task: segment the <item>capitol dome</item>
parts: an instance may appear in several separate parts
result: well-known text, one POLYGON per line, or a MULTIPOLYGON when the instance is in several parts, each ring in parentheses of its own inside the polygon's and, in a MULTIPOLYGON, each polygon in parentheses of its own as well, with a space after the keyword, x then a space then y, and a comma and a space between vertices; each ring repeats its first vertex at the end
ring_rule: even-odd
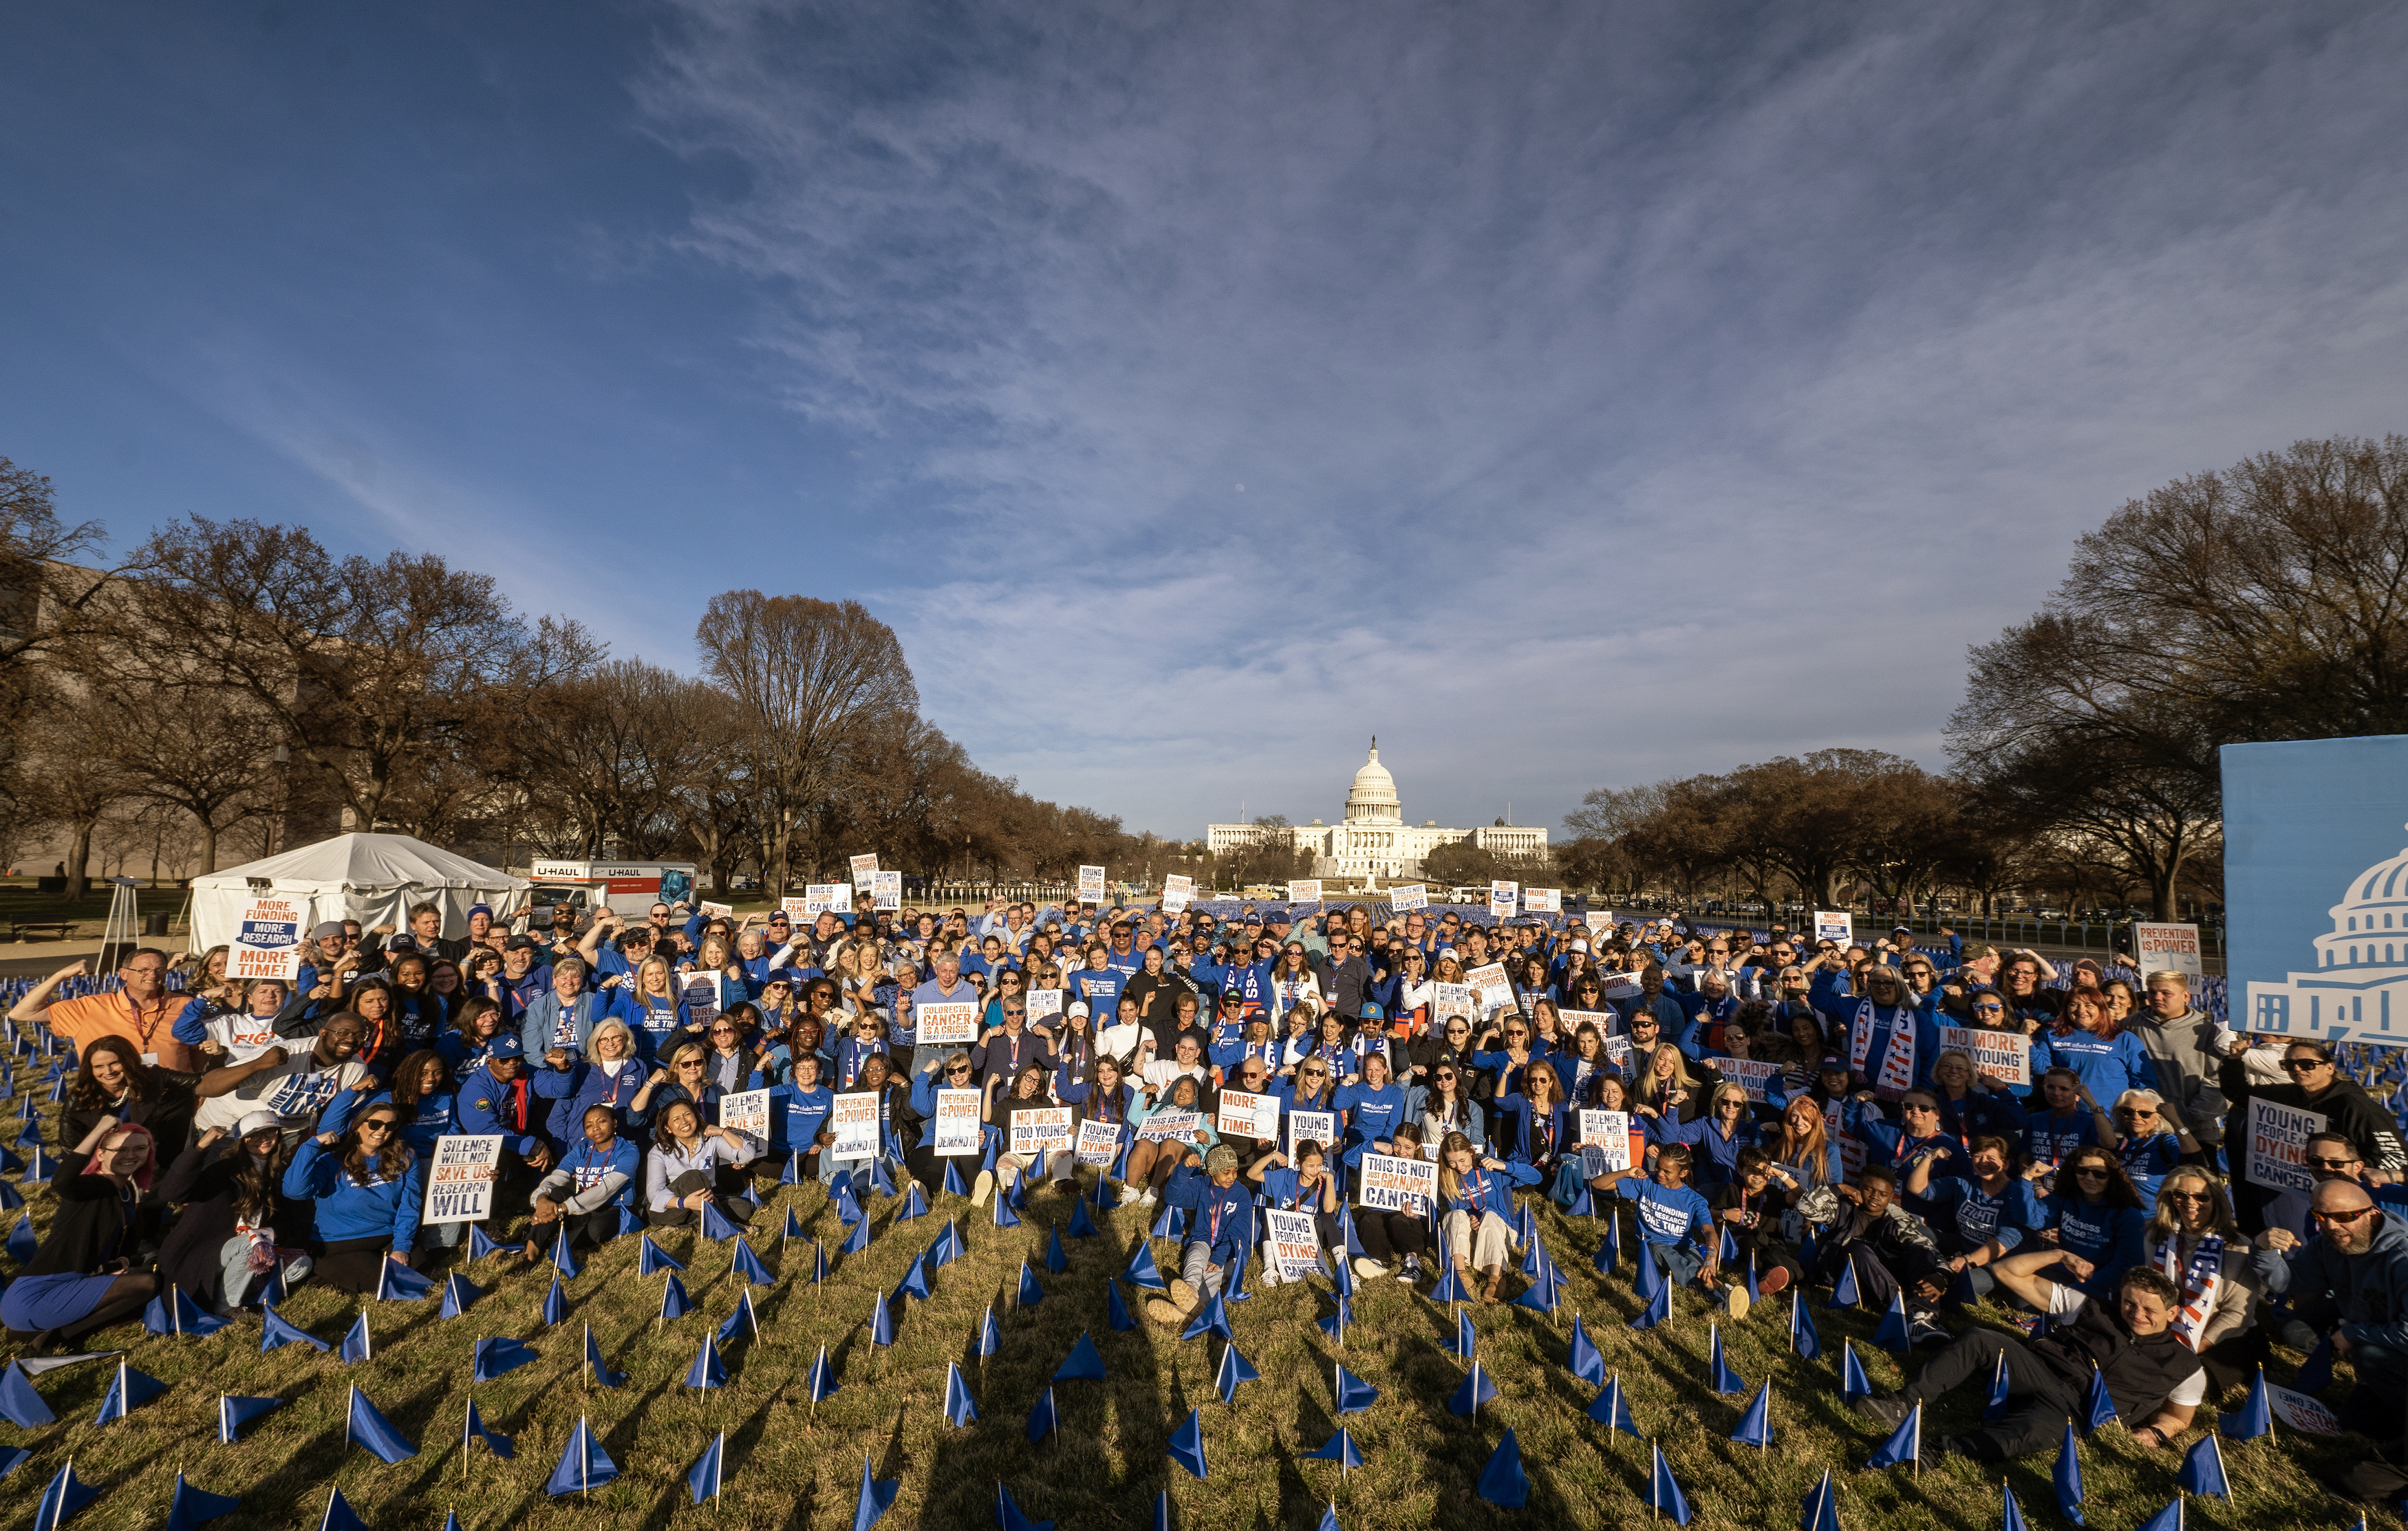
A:
POLYGON ((1367 762, 1355 774, 1347 797, 1343 817, 1346 823, 1401 823, 1400 803, 1391 773, 1380 764, 1375 737, 1367 762))
POLYGON ((2319 968, 2398 965, 2408 952, 2408 849, 2369 868, 2351 880, 2344 901, 2331 907, 2332 931, 2315 938, 2319 968))

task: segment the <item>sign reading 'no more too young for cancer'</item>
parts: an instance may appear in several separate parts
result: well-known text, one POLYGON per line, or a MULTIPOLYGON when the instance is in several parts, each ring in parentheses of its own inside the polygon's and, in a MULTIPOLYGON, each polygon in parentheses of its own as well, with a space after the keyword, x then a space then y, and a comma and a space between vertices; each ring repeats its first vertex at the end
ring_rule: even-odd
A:
POLYGON ((978 1005, 973 1002, 946 1002, 922 1005, 912 1012, 916 1026, 916 1038, 919 1045, 969 1044, 976 1041, 978 1034, 978 1005))
POLYGON ((2021 1086, 2032 1083, 2030 1041, 2020 1034, 1979 1028, 1942 1025, 1938 1030, 1941 1049, 1965 1051, 1978 1073, 1992 1080, 2021 1086))
POLYGON ((1038 1153, 1071 1149, 1074 1143, 1070 1107, 1016 1108, 1011 1114, 1010 1152, 1017 1156, 1032 1156, 1038 1153))
POLYGON ((297 975, 303 923, 307 911, 294 900, 280 898, 256 898, 246 904, 229 959, 227 977, 233 980, 276 980, 290 983, 297 975))
POLYGON ((1359 1205, 1369 1208, 1421 1213, 1435 1204, 1438 1189, 1439 1166, 1434 1162, 1366 1153, 1361 1157, 1359 1205))
POLYGON ((2250 1102, 2249 1127, 2245 1177, 2249 1183, 2278 1191, 2306 1193, 2313 1189, 2315 1177, 2304 1162, 2306 1138, 2326 1129, 2329 1118, 2323 1113, 2254 1097, 2250 1102))
POLYGON ((492 1216, 494 1186, 504 1138, 501 1135, 449 1136, 437 1138, 426 1175, 426 1200, 422 1223, 432 1224, 483 1222, 492 1216))

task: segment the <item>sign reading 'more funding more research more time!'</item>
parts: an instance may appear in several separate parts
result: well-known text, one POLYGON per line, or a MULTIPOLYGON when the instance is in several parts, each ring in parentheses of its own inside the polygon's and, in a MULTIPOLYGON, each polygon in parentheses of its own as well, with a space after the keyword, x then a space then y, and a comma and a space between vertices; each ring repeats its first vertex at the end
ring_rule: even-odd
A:
POLYGON ((2235 1027, 2264 1036, 2390 1045, 2408 1043, 2408 735, 2231 745, 2220 750, 2225 813, 2229 1021, 2235 1027))

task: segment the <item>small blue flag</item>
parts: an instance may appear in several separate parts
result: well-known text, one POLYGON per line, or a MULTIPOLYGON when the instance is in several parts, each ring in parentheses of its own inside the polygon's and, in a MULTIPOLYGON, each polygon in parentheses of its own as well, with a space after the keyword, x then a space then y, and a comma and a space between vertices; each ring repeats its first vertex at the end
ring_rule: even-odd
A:
POLYGON ((1181 1236, 1182 1226, 1181 1209, 1166 1202, 1150 1233, 1149 1238, 1177 1238, 1181 1236))
POLYGON ((1844 1400, 1852 1401, 1859 1397, 1869 1396, 1874 1392, 1860 1362, 1854 1352, 1852 1341, 1843 1340, 1842 1392, 1844 1400))
POLYGON ((2001 1531, 2030 1531, 2019 1504, 2010 1486, 2002 1481, 2002 1511, 2001 1531))
POLYGON ((1884 1443, 1868 1460, 1868 1468, 1884 1468, 1904 1464, 1919 1465, 1922 1417, 1922 1405, 1917 1403, 1884 1443))
POLYGON ((1119 1284, 1116 1281, 1107 1282, 1107 1314, 1109 1326, 1116 1332, 1127 1332, 1136 1328, 1137 1324, 1121 1295, 1119 1284))
POLYGON ((853 1531, 869 1531, 890 1508, 899 1489, 899 1480, 880 1481, 875 1478, 872 1458, 865 1454, 853 1526, 853 1531))
POLYGON ((377 1294, 379 1300, 416 1301, 423 1299, 434 1291, 432 1279, 390 1257, 380 1263, 379 1290, 377 1294))
POLYGON ((1035 1279, 1032 1271, 1025 1259, 1021 1264, 1017 1293, 1017 1301, 1020 1307, 1034 1307, 1043 1301, 1044 1292, 1035 1279))
POLYGON ((18 1361, 10 1360, 0 1375, 0 1416, 23 1428, 35 1429, 55 1423, 55 1417, 33 1385, 29 1375, 18 1361))
POLYGON ((840 1391, 831 1366, 826 1346, 823 1344, 806 1380, 807 1401, 815 1404, 840 1391))
POLYGON ((957 1166, 952 1158, 947 1158, 941 1188, 943 1194, 957 1197, 967 1197, 967 1190, 959 1175, 957 1166))
POLYGON ((1828 1306, 1833 1309, 1859 1308, 1862 1300, 1856 1274, 1853 1252, 1844 1258, 1842 1272, 1835 1285, 1833 1295, 1828 1306))
POLYGON ((885 1159, 882 1156, 871 1159, 870 1175, 871 1184, 880 1194, 890 1197, 896 1195, 896 1187, 885 1159))
POLYGON ((2260 1366, 2243 1408, 2236 1411, 2219 1414, 2218 1428, 2221 1433, 2235 1439, 2252 1439, 2266 1434, 2273 1427, 2271 1402, 2262 1370, 2260 1366))
POLYGON ((1719 1337, 1718 1325, 1710 1325, 1710 1387, 1718 1396, 1745 1392, 1745 1383, 1727 1365, 1719 1337))
POLYGON ((1820 1359, 1821 1348, 1819 1334, 1803 1301, 1803 1290, 1794 1290, 1790 1317, 1790 1349, 1802 1359, 1810 1361, 1820 1359))
POLYGON ((714 1336, 706 1336, 703 1344, 683 1381, 681 1386, 707 1391, 713 1386, 724 1387, 727 1384, 727 1374, 719 1355, 714 1336))
POLYGON ((1181 1336, 1182 1341, 1197 1338, 1208 1334, 1216 1335, 1226 1340, 1234 1339, 1222 1295, 1214 1294, 1192 1316, 1181 1336))
POLYGON ((2094 1430, 2106 1424, 2116 1421, 2118 1417, 2114 1404, 2103 1380, 2103 1373, 2094 1365, 2093 1378, 2089 1386, 2086 1404, 2087 1417, 2086 1429, 2094 1430))
POLYGON ((2290 1386, 2295 1391, 2311 1395, 2320 1395, 2330 1387, 2333 1373, 2334 1351, 2331 1335, 2327 1335, 2319 1338, 2303 1361, 2290 1386))
POLYGON ((146 1331, 153 1335, 173 1335, 187 1338, 205 1338, 226 1327, 230 1321, 202 1312, 196 1304, 172 1282, 165 1293, 153 1297, 146 1307, 144 1317, 146 1331))
POLYGON ((739 1234, 738 1226, 720 1210, 716 1201, 705 1202, 700 1211, 699 1231, 703 1238, 716 1242, 723 1242, 739 1234))
POLYGON ((1053 1377, 1054 1382, 1075 1380, 1105 1380, 1106 1374, 1105 1366, 1088 1332, 1082 1331, 1068 1357, 1053 1377))
POLYGON ((867 1218, 864 1217, 853 1226, 853 1231, 839 1246, 839 1253, 857 1254, 867 1251, 872 1241, 872 1225, 867 1218))
POLYGON ((910 1184, 906 1196, 905 1205, 898 1213, 896 1221, 899 1222, 915 1220, 926 1215, 930 1209, 920 1185, 915 1179, 910 1184))
POLYGON ((1234 1344, 1225 1344, 1214 1383, 1225 1404, 1233 1402, 1237 1387, 1245 1381, 1259 1380, 1260 1374, 1238 1351, 1234 1344))
POLYGON ((812 1242, 814 1253, 814 1263, 810 1284, 824 1284, 828 1278, 829 1270, 826 1253, 824 1246, 815 1238, 812 1242))
POLYGON ((585 1366, 589 1376, 595 1385, 605 1388, 617 1388, 626 1381, 625 1374, 613 1372, 607 1368, 597 1342, 593 1336, 589 1323, 585 1327, 585 1366))
POLYGON ((2053 1484, 2060 1514, 2075 1525, 2086 1524, 2080 1510, 2085 1496, 2076 1434, 2070 1419, 2066 1426, 2053 1473, 2053 1484))
POLYGON ((1475 1359, 1470 1371, 1450 1398, 1447 1406, 1450 1412, 1459 1416, 1476 1417, 1476 1410, 1480 1404, 1493 1400, 1498 1393, 1480 1362, 1475 1359))
POLYGON ((774 1285, 776 1279, 740 1234, 735 1240, 730 1274, 742 1278, 748 1285, 774 1285))
POLYGON ((555 1325, 565 1321, 569 1314, 564 1288, 556 1272, 552 1278, 541 1309, 541 1321, 546 1326, 555 1325))
POLYGON ((1619 1431, 1635 1438, 1645 1438, 1637 1426, 1629 1407, 1626 1391, 1621 1389, 1617 1372, 1585 1411, 1588 1418, 1613 1430, 1619 1431))
POLYGON ((232 1512, 241 1503, 237 1497, 208 1493, 193 1487, 179 1468, 164 1531, 190 1531, 207 1522, 232 1512))
POLYGON ((489 1382, 538 1359, 538 1353, 522 1342, 508 1338, 492 1338, 477 1341, 472 1352, 472 1382, 489 1382))
POLYGON ((949 1360, 945 1406, 945 1411, 949 1424, 958 1428, 976 1423, 979 1415, 957 1362, 949 1360))
POLYGON ((981 1358, 990 1357, 998 1352, 1000 1345, 999 1328, 992 1307, 982 1310, 981 1324, 975 1338, 975 1354, 981 1358))
POLYGON ((1607 1216, 1606 1235, 1594 1258, 1595 1266, 1601 1274, 1612 1275, 1618 1266, 1621 1250, 1618 1211, 1610 1211, 1607 1216))
POLYGON ((620 1470, 598 1441, 592 1436, 586 1419, 581 1415, 546 1486, 546 1493, 554 1496, 586 1492, 614 1481, 620 1470))
POLYGON ((1758 1389, 1729 1439, 1738 1444, 1756 1447, 1760 1450, 1769 1449, 1774 1439, 1770 1416, 1770 1382, 1769 1379, 1758 1389))
POLYGON ((863 1221, 866 1214, 849 1180, 840 1179, 837 1183, 835 1205, 840 1223, 849 1228, 863 1221))
POLYGON ((134 1369, 122 1359, 116 1374, 99 1409, 94 1424, 106 1424, 121 1418, 134 1409, 166 1391, 168 1385, 142 1372, 134 1369))
POLYGON ((1458 1309, 1456 1332, 1453 1339, 1440 1342, 1440 1348, 1465 1360, 1470 1360, 1475 1356, 1477 1349, 1477 1335, 1468 1311, 1458 1309))
POLYGON ((1520 1509, 1527 1500, 1528 1485, 1514 1431, 1510 1426, 1480 1473, 1475 1491, 1480 1498, 1507 1509, 1520 1509))
POLYGON ((693 1303, 675 1271, 664 1273, 665 1286, 658 1316, 663 1321, 678 1319, 692 1310, 693 1303))
POLYGON ((1099 1237, 1099 1230, 1090 1215, 1085 1198, 1082 1194, 1075 1199, 1068 1229, 1069 1235, 1073 1239, 1099 1237))
POLYGON ((1032 1444, 1038 1443, 1054 1431, 1056 1424, 1056 1414, 1053 1390, 1050 1384, 1040 1395, 1028 1415, 1025 1428, 1028 1440, 1032 1444))
POLYGON ((2178 1495, 2175 1501, 2171 1502, 2140 1526, 2136 1531, 2184 1531, 2185 1522, 2184 1500, 2178 1495))
POLYGON ((364 1448, 389 1465, 415 1456, 418 1449, 409 1444, 355 1385, 351 1387, 347 1409, 347 1439, 364 1448))
POLYGON ((1873 1341, 1881 1347, 1901 1354, 1912 1350, 1912 1335, 1907 1315, 1903 1308, 1902 1294, 1894 1294, 1892 1303, 1882 1318, 1876 1331, 1873 1341))
POLYGON ((1664 1279, 1650 1247, 1642 1237, 1639 1248, 1635 1280, 1637 1292, 1643 1298, 1653 1299, 1663 1287, 1664 1279))
POLYGON ((2004 1351, 2002 1351, 1996 1364, 1989 1395, 1983 1416, 1985 1422, 1995 1423, 2003 1419, 2011 1404, 2011 1379, 2004 1351))
POLYGON ((1353 1321, 1350 1299, 1343 1295, 1336 1297, 1336 1311, 1315 1321, 1316 1326, 1333 1338, 1342 1350, 1346 1328, 1353 1321))
POLYGON ((1685 1525, 1691 1517, 1690 1508, 1658 1445, 1653 1448, 1653 1464, 1650 1489, 1650 1503, 1653 1511, 1670 1517, 1676 1524, 1685 1525))
POLYGON ((482 1295, 482 1291, 455 1271, 446 1278, 438 1318, 447 1319, 460 1317, 482 1295))
POLYGON ((1050 1229, 1048 1248, 1043 1261, 1050 1272, 1059 1275, 1065 1272, 1068 1266, 1067 1253, 1063 1243, 1058 1224, 1050 1229))
POLYGON ((666 1252, 648 1233, 640 1241, 638 1247, 638 1276, 648 1276, 664 1271, 684 1271, 684 1265, 666 1252))
POLYGON ((97 1497, 98 1490, 74 1478, 71 1459, 49 1482, 37 1505, 33 1524, 37 1531, 53 1531, 69 1516, 97 1497))
POLYGON ((992 1204, 992 1219, 994 1225, 999 1228, 1009 1228, 1022 1226, 1022 1220, 1011 1210, 1008 1197, 998 1195, 992 1204))
POLYGON ((782 1240, 789 1241, 795 1238, 806 1237, 804 1229, 794 1209, 790 1205, 785 1210, 785 1220, 781 1237, 782 1240))
POLYGON ((1002 1483, 998 1481, 996 1521, 1002 1531, 1053 1531, 1054 1522, 1047 1521, 1035 1521, 1023 1512, 1002 1483))
POLYGON ((1659 1281, 1653 1295, 1640 1314, 1629 1323, 1629 1327, 1639 1330, 1651 1330, 1670 1318, 1670 1310, 1671 1288, 1670 1284, 1659 1281))
POLYGON ((2231 1494, 2216 1435, 2210 1434, 2201 1438, 2187 1452, 2179 1480, 2179 1486, 2187 1493, 2230 1499, 2231 1494))
POLYGON ((1830 1469, 1827 1467, 1822 1478, 1803 1502, 1799 1522, 1799 1531, 1841 1531, 1838 1510, 1836 1489, 1830 1469))
POLYGON ((580 1267, 574 1256, 567 1229, 565 1224, 556 1236, 551 1257, 552 1264, 559 1274, 572 1280, 580 1274, 580 1267))
MULTIPOLYGON (((1458 1270, 1451 1266, 1444 1266, 1440 1279, 1429 1295, 1433 1303, 1462 1303, 1470 1301, 1470 1295, 1465 1287, 1458 1270)), ((1341 1274, 1347 1269, 1342 1261, 1339 1267, 1341 1274)))
POLYGON ((338 1352, 338 1358, 347 1365, 356 1364, 373 1359, 373 1350, 367 1309, 363 1309, 345 1337, 338 1352))
POLYGON ((1208 1469, 1201 1439, 1200 1409, 1192 1410, 1187 1421, 1172 1433, 1168 1444, 1168 1455, 1199 1480, 1208 1479, 1208 1469))
POLYGON ((263 1337, 260 1353, 265 1353, 290 1344, 297 1343, 308 1345, 322 1353, 330 1352, 331 1346, 282 1317, 273 1306, 263 1305, 263 1337))
POLYGON ((280 1398, 222 1395, 219 1411, 219 1439, 222 1444, 236 1443, 242 1426, 282 1405, 286 1401, 280 1398))
POLYGON ((896 1342, 896 1330, 892 1306, 888 1297, 882 1294, 875 1298, 868 1337, 876 1347, 890 1347, 896 1342))
POLYGON ((1336 1434, 1319 1449, 1303 1453, 1304 1459, 1337 1461, 1340 1466, 1341 1471, 1361 1467, 1364 1459, 1357 1446, 1347 1430, 1342 1425, 1336 1434))
POLYGON ((471 1263, 482 1260, 504 1251, 506 1246, 487 1234, 481 1223, 470 1223, 468 1226, 468 1258, 471 1263))
POLYGON ((898 1303, 906 1297, 915 1297, 924 1301, 929 1300, 933 1295, 928 1274, 929 1252, 924 1251, 910 1263, 898 1284, 895 1296, 898 1303))
POLYGON ((1381 1395, 1379 1390, 1340 1365, 1333 1364, 1333 1400, 1336 1412, 1340 1416, 1368 1410, 1377 1402, 1381 1395))
POLYGON ((698 1506, 707 1500, 717 1500, 721 1492, 725 1437, 724 1430, 717 1434, 689 1472, 687 1479, 692 1505, 698 1506))
POLYGON ((465 1453, 473 1441, 481 1439, 494 1457, 504 1460, 510 1460, 514 1454, 511 1440, 488 1427, 471 1397, 466 1404, 464 1424, 463 1448, 465 1453))

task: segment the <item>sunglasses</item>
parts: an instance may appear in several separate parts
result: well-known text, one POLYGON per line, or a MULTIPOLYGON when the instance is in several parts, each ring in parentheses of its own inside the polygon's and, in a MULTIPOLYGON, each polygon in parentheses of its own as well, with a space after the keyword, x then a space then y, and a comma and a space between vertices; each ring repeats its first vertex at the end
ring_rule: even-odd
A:
POLYGON ((2199 1192, 2162 1191, 2159 1199, 2192 1204, 2209 1204, 2214 1198, 2210 1194, 2199 1192))
POLYGON ((2370 1206, 2351 1210, 2329 1213, 2319 1210, 2312 1210, 2310 1216, 2319 1223, 2335 1226, 2344 1226, 2357 1222, 2375 1212, 2377 1209, 2370 1206))
POLYGON ((394 1124, 393 1119, 366 1119, 359 1124, 363 1132, 372 1131, 381 1134, 389 1134, 394 1130, 394 1124))
POLYGON ((2329 1061, 2312 1058, 2291 1059, 2286 1058, 2281 1062, 2281 1066, 2284 1070, 2293 1072, 2307 1072, 2332 1066, 2329 1061))
POLYGON ((2086 1165, 2073 1168, 2072 1173, 2077 1179, 2089 1179, 2093 1178, 2103 1180, 2110 1178, 2110 1171, 2104 1167, 2093 1165, 2086 1165))
POLYGON ((2308 1157, 2306 1163, 2313 1167, 2335 1170, 2346 1170, 2363 1164, 2362 1159, 2337 1159, 2318 1157, 2308 1157))

